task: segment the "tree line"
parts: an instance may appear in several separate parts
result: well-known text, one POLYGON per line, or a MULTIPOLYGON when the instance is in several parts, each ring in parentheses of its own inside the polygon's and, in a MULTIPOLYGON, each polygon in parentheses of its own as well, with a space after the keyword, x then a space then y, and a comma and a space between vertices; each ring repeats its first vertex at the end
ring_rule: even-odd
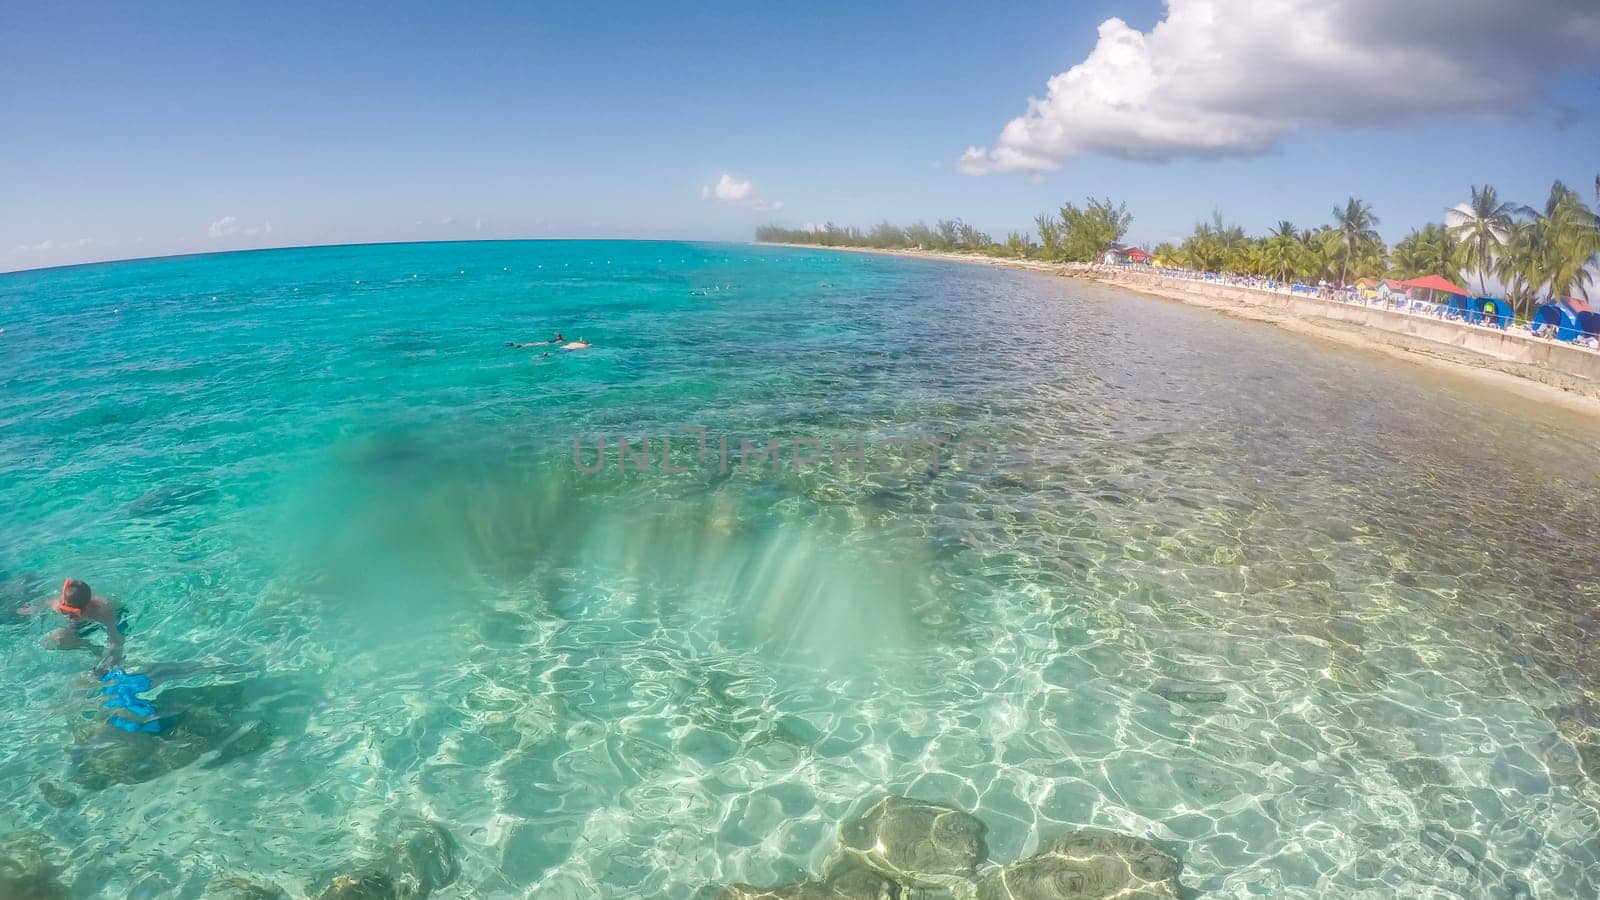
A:
POLYGON ((1035 218, 1041 240, 1037 241, 1028 232, 1010 231, 1002 243, 959 219, 941 220, 931 227, 921 222, 902 227, 885 221, 868 231, 830 223, 806 228, 785 228, 768 224, 755 229, 758 242, 895 250, 920 250, 975 253, 996 257, 1012 257, 1064 262, 1094 262, 1123 238, 1132 219, 1124 205, 1114 205, 1108 200, 1089 199, 1082 209, 1070 203, 1062 207, 1058 214, 1046 214, 1035 218))
POLYGON ((867 232, 853 226, 840 226, 831 222, 810 228, 784 228, 773 225, 759 226, 756 231, 756 240, 760 242, 802 244, 830 247, 838 246, 878 249, 927 250, 950 252, 988 252, 999 245, 987 234, 958 219, 939 220, 931 227, 921 222, 901 227, 885 221, 867 232))
MULTIPOLYGON (((1497 282, 1518 313, 1527 314, 1541 297, 1565 297, 1593 286, 1592 266, 1600 256, 1600 218, 1577 193, 1556 180, 1541 208, 1502 201, 1493 186, 1471 187, 1469 200, 1444 211, 1443 220, 1413 230, 1391 248, 1377 234, 1378 218, 1369 202, 1352 197, 1333 209, 1331 222, 1305 229, 1283 220, 1265 235, 1254 236, 1215 213, 1178 244, 1163 243, 1149 250, 1156 264, 1194 270, 1343 286, 1364 278, 1408 279, 1431 274, 1475 286, 1479 294, 1489 293, 1489 281, 1497 282)), ((1125 205, 1091 197, 1082 206, 1072 203, 1035 218, 1037 236, 1013 230, 1002 243, 957 219, 901 227, 885 222, 868 231, 831 224, 805 229, 758 227, 757 241, 833 246, 963 252, 1060 262, 1097 263, 1107 251, 1119 247, 1133 219, 1125 205)))

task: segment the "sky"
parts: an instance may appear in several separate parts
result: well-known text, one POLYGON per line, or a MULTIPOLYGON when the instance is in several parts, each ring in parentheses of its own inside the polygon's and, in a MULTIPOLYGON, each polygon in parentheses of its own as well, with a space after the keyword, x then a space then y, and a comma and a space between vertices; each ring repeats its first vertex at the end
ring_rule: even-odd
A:
POLYGON ((998 237, 1067 202, 1105 196, 1128 204, 1134 243, 1177 239, 1215 211, 1259 234, 1281 219, 1316 226, 1350 195, 1371 202, 1391 243, 1488 182, 1510 199, 1540 204, 1557 178, 1590 197, 1600 168, 1600 5, 1589 0, 1072 0, 998 6, 933 2, 475 4, 377 3, 44 4, 5 0, 0 54, 0 271, 112 259, 274 246, 383 241, 585 237, 750 240, 756 224, 870 224, 960 217, 998 237))

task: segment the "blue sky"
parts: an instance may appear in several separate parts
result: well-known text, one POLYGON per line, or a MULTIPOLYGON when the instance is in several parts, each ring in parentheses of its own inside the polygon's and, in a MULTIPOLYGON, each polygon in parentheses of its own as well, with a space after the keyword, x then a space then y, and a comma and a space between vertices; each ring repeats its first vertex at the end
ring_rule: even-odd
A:
MULTIPOLYGON (((997 235, 1087 193, 1126 200, 1135 217, 1131 238, 1151 242, 1178 236, 1214 209, 1256 232, 1283 218, 1316 225, 1350 194, 1372 201, 1390 241, 1465 198, 1470 184, 1490 182, 1512 198, 1540 202, 1556 177, 1589 194, 1600 166, 1600 44, 1552 53, 1541 27, 1589 41, 1595 18, 1576 0, 1519 4, 1516 24, 1498 19, 1489 0, 1416 0, 1442 6, 1436 24, 1395 21, 1379 0, 1331 0, 1341 32, 1303 35, 1312 47, 1346 47, 1339 59, 1285 55, 1244 0, 1177 0, 1171 12, 1159 2, 1057 2, 983 10, 970 4, 909 3, 513 5, 476 9, 436 3, 8 6, 0 42, 0 271, 112 258, 297 244, 505 237, 628 237, 748 240, 756 224, 964 218, 997 235), (1123 105, 1094 93, 1125 90, 1128 40, 1138 66, 1144 34, 1161 71, 1123 105), (1055 76, 1091 59, 1089 66, 1023 126, 1001 132, 1055 76), (1439 52, 1494 49, 1499 77, 1476 83, 1439 52), (1175 20, 1200 6, 1216 27, 1202 35, 1175 20), (725 175, 744 192, 707 192, 725 175), (1117 16, 1127 31, 1101 27, 1117 16)), ((1310 0, 1270 0, 1293 13, 1310 0)))

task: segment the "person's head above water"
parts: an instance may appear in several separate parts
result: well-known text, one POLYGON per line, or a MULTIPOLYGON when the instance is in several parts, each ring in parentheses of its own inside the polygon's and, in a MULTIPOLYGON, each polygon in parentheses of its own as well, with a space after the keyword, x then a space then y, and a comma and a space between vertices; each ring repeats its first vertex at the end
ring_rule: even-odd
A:
POLYGON ((86 611, 93 596, 89 585, 83 581, 68 578, 63 583, 60 595, 55 601, 53 605, 56 611, 75 619, 81 617, 86 611))

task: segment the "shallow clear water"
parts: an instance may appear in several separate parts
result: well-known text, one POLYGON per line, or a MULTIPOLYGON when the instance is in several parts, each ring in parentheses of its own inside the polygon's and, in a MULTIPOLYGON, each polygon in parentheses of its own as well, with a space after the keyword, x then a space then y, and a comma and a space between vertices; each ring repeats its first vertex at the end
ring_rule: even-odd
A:
POLYGON ((196 896, 224 874, 262 875, 300 894, 363 853, 396 815, 440 820, 461 843, 463 875, 443 896, 686 897, 708 882, 786 882, 819 870, 841 817, 888 790, 961 805, 987 822, 992 861, 1008 862, 1072 826, 1091 823, 1161 840, 1180 853, 1184 885, 1216 896, 1593 896, 1600 891, 1600 717, 1595 711, 1599 428, 1457 380, 1188 308, 1032 274, 905 259, 717 245, 539 242, 327 248, 139 262, 0 276, 0 595, 7 611, 74 574, 128 607, 130 663, 231 663, 240 671, 176 684, 158 705, 192 705, 221 722, 211 743, 139 769, 163 739, 111 733, 81 677, 90 657, 40 649, 47 622, 0 617, 0 648, 13 689, 0 698, 0 820, 50 835, 76 896, 196 896), (984 442, 1000 451, 891 471, 877 459, 792 465, 792 448, 935 438, 984 442), (739 447, 777 440, 782 471, 740 471, 739 447), (506 349, 558 329, 595 347, 572 353, 506 349), (650 472, 617 470, 617 438, 650 446, 650 472), (662 437, 671 437, 675 472, 661 472, 662 437), (710 432, 705 462, 698 459, 692 425, 710 432))

